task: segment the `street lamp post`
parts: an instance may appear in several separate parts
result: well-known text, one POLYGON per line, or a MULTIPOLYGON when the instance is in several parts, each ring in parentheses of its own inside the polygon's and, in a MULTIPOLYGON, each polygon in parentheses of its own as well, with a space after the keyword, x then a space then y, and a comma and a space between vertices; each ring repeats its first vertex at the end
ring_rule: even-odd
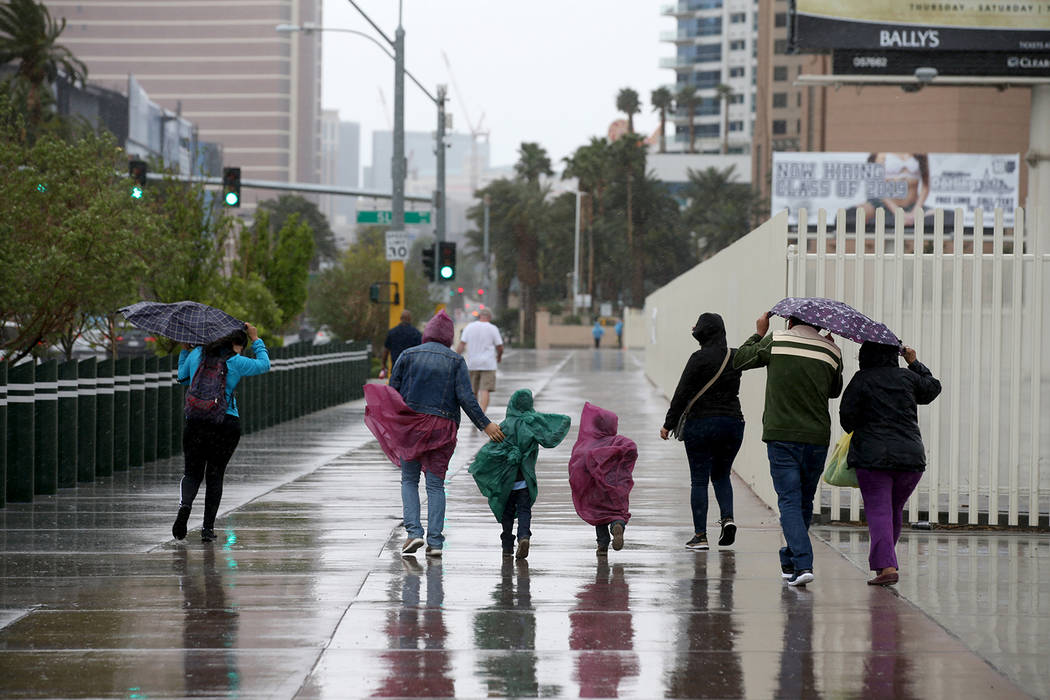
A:
POLYGON ((580 245, 581 213, 581 193, 578 188, 575 192, 576 201, 575 222, 574 251, 574 261, 572 287, 573 298, 572 301, 573 315, 576 315, 578 306, 579 288, 580 245))
POLYGON ((491 198, 489 194, 485 194, 483 197, 483 247, 484 273, 484 282, 486 288, 490 286, 490 265, 489 242, 490 210, 491 198))

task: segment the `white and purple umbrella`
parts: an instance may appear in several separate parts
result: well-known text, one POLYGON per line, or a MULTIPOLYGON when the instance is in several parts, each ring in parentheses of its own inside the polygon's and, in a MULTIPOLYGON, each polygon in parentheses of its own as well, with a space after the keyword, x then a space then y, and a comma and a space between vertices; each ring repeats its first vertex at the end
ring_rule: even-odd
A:
POLYGON ((844 302, 825 298, 803 298, 789 297, 780 301, 771 309, 770 314, 781 316, 785 318, 794 317, 808 323, 828 330, 835 334, 860 343, 868 341, 901 347, 901 340, 884 324, 873 320, 844 302))
POLYGON ((213 342, 245 328, 245 323, 218 309, 197 302, 187 301, 168 303, 143 301, 118 309, 133 326, 169 338, 178 342, 194 345, 203 345, 213 342))

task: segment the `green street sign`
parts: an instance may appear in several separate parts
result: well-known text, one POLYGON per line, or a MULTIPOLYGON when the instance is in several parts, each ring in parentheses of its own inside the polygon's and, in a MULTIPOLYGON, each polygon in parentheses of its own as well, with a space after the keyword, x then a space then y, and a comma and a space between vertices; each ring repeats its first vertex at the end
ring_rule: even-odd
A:
MULTIPOLYGON (((368 223, 384 225, 388 225, 392 224, 392 212, 379 210, 362 210, 357 212, 356 219, 357 223, 368 223)), ((427 211, 406 211, 404 214, 404 224, 412 224, 431 223, 431 212, 427 211)))

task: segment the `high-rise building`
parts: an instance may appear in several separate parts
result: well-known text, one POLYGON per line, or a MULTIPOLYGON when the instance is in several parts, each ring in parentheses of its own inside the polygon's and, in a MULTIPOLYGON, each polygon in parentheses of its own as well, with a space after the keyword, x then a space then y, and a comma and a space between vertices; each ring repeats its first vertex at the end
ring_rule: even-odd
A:
MULTIPOLYGON (((446 133, 446 177, 469 175, 471 159, 475 157, 477 162, 476 173, 487 170, 489 163, 489 145, 487 140, 480 140, 473 146, 471 134, 446 133)), ((434 134, 430 132, 405 131, 405 155, 407 163, 406 180, 433 179, 437 171, 434 134)), ((393 146, 393 136, 391 131, 374 131, 372 135, 372 166, 365 169, 365 184, 367 189, 386 192, 392 188, 392 177, 391 173, 393 146)), ((414 191, 418 195, 431 193, 414 191)))
MULTIPOLYGON (((200 140, 222 143, 226 164, 241 167, 244 179, 319 182, 320 170, 321 33, 276 33, 275 26, 282 23, 321 23, 321 0, 237 0, 231 3, 208 0, 181 0, 177 2, 128 2, 124 0, 46 0, 51 14, 68 22, 60 41, 88 66, 89 79, 96 84, 127 93, 130 74, 162 106, 198 124, 200 140)), ((255 201, 254 190, 245 190, 245 204, 255 201)))
MULTIPOLYGON (((661 59, 660 67, 673 68, 676 73, 675 84, 666 86, 675 94, 686 85, 693 85, 697 90, 698 99, 694 111, 693 126, 696 152, 720 153, 724 141, 731 153, 749 153, 754 117, 757 11, 755 0, 678 0, 673 4, 664 6, 661 13, 677 19, 677 30, 661 33, 661 40, 673 43, 676 47, 676 56, 661 59), (728 104, 724 105, 718 89, 720 85, 729 86, 728 104)), ((687 151, 689 144, 689 120, 685 107, 677 106, 673 118, 674 132, 667 135, 668 150, 687 151)))
MULTIPOLYGON (((321 145, 321 183, 346 188, 358 188, 360 161, 360 125, 355 122, 341 121, 337 110, 324 110, 322 114, 321 145)), ((320 208, 328 220, 340 247, 346 247, 351 242, 355 225, 356 197, 341 195, 326 195, 321 197, 320 208)))

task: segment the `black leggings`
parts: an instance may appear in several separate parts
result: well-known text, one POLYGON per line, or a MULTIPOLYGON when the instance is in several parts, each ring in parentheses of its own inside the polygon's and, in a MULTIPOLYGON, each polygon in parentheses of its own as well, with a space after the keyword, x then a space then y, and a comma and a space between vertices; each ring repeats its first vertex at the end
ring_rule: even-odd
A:
POLYGON ((203 529, 213 529, 222 494, 225 469, 237 446, 240 438, 239 418, 226 414, 224 422, 218 424, 197 420, 187 420, 183 435, 183 446, 185 461, 184 476, 181 482, 181 492, 180 507, 191 507, 203 480, 206 485, 203 529))

